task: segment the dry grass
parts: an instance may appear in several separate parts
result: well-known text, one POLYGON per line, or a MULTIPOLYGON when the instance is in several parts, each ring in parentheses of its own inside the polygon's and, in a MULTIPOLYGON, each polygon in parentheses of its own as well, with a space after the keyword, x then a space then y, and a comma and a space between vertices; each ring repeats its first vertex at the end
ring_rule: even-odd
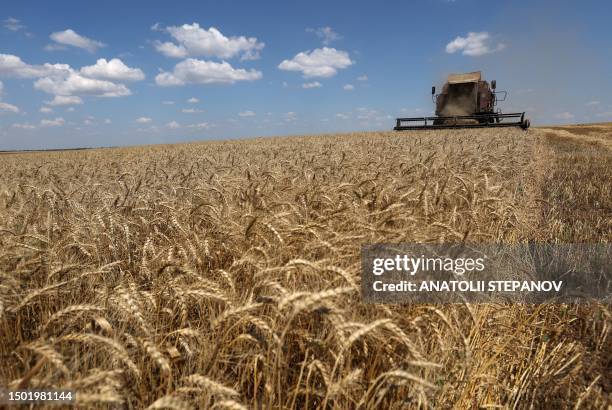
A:
POLYGON ((5 154, 0 159, 0 384, 15 387, 63 387, 77 389, 80 407, 171 408, 472 408, 502 406, 525 408, 605 408, 610 405, 610 317, 608 306, 432 305, 394 306, 361 304, 359 290, 360 244, 378 242, 441 242, 458 241, 515 243, 530 240, 570 242, 608 242, 612 237, 610 199, 611 151, 561 135, 550 129, 403 133, 376 133, 272 139, 54 153, 5 154))

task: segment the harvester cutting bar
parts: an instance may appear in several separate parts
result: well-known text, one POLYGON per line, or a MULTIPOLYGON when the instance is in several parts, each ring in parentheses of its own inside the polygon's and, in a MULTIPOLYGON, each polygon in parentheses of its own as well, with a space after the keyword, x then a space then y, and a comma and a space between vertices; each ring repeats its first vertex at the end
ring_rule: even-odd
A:
POLYGON ((530 127, 530 122, 524 118, 525 112, 521 113, 492 113, 457 116, 424 117, 402 118, 397 118, 394 130, 442 129, 473 128, 515 127, 519 127, 526 129, 530 127))

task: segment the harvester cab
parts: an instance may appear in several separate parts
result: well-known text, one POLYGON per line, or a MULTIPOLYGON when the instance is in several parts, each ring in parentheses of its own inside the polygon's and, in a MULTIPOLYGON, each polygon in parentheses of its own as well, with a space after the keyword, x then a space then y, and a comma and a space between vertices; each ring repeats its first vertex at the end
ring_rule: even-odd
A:
POLYGON ((529 119, 525 119, 525 113, 503 113, 496 107, 498 101, 504 101, 507 95, 506 91, 496 91, 496 80, 492 80, 491 84, 481 79, 481 71, 458 74, 450 74, 440 93, 436 95, 436 87, 432 86, 432 99, 435 105, 435 117, 396 118, 395 130, 434 129, 457 128, 504 127, 520 127, 526 130, 530 125, 529 119))

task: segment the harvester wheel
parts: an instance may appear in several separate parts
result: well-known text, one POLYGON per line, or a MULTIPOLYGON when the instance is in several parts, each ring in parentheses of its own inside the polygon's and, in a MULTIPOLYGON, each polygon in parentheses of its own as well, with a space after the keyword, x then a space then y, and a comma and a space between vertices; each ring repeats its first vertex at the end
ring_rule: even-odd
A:
POLYGON ((525 119, 521 125, 521 127, 523 130, 527 130, 530 126, 530 121, 529 119, 525 119))

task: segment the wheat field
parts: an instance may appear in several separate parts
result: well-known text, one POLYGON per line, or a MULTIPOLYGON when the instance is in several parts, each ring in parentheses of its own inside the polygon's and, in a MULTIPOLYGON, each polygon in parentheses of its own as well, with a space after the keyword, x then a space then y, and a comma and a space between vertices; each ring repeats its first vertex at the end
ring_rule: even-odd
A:
POLYGON ((609 242, 612 237, 612 125, 559 128, 360 133, 74 151, 0 154, 0 387, 75 389, 78 408, 162 409, 215 408, 381 408, 611 408, 610 320, 610 307, 595 302, 582 305, 363 305, 360 293, 361 244, 384 242, 609 242))

